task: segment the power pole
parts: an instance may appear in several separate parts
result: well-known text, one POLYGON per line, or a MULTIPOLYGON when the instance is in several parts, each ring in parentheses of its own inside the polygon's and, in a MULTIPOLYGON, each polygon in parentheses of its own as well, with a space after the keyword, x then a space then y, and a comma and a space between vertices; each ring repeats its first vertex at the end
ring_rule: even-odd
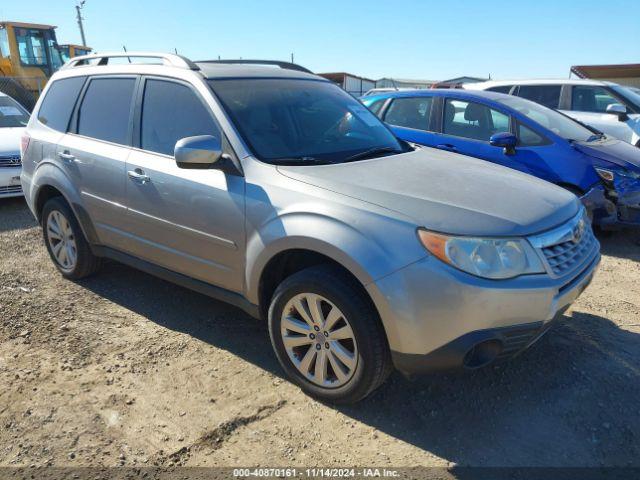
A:
POLYGON ((83 18, 81 14, 81 10, 84 6, 86 0, 83 0, 76 4, 77 18, 77 20, 80 31, 82 41, 82 45, 86 47, 87 45, 84 31, 83 24, 82 22, 83 18))

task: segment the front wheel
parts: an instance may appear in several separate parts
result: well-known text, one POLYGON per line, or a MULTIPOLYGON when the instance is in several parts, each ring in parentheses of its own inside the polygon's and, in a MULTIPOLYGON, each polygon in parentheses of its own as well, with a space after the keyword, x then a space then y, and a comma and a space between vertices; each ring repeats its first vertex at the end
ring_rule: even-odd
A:
POLYGON ((325 266, 307 268, 285 279, 275 292, 269 310, 269 329, 273 347, 280 363, 290 378, 309 394, 320 399, 336 403, 353 403, 365 397, 384 382, 391 369, 391 361, 385 334, 376 310, 357 283, 338 269, 325 266))

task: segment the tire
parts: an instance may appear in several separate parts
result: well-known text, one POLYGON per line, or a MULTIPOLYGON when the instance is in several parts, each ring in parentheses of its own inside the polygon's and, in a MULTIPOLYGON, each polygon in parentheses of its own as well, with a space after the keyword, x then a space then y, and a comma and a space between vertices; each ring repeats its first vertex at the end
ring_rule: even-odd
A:
POLYGON ((323 401, 345 404, 354 403, 366 397, 385 381, 392 369, 392 363, 385 333, 377 311, 356 280, 351 278, 335 267, 327 266, 316 266, 298 272, 285 279, 278 287, 273 295, 268 314, 269 331, 273 348, 282 367, 293 382, 300 386, 308 394, 323 401), (324 320, 325 330, 309 308, 314 303, 319 305, 318 311, 324 320), (306 313, 307 319, 296 309, 295 305, 306 313), (302 342, 309 344, 294 347, 290 345, 302 342), (306 355, 310 355, 314 358, 305 364, 306 355), (295 330, 288 329, 292 324, 295 330), (309 337, 317 334, 314 340, 309 337))
POLYGON ((101 261, 92 252, 75 216, 66 201, 61 197, 54 197, 46 202, 42 211, 42 228, 45 245, 54 264, 61 274, 67 279, 76 280, 86 277, 94 273, 99 269, 101 261))

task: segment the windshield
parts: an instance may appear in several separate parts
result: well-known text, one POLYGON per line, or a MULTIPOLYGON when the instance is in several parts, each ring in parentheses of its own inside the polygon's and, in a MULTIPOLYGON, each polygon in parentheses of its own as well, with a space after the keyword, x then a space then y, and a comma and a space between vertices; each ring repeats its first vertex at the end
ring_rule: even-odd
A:
POLYGON ((275 164, 302 164, 335 163, 403 152, 404 148, 385 125, 362 104, 334 84, 322 81, 291 79, 231 79, 227 80, 213 80, 209 82, 246 142, 260 160, 275 164))
POLYGON ((588 141, 594 139, 594 132, 590 130, 566 116, 551 109, 530 101, 521 98, 509 96, 498 101, 524 115, 529 119, 559 136, 565 139, 575 141, 588 141))
POLYGON ((0 96, 0 128, 7 127, 22 127, 26 126, 29 120, 29 115, 24 108, 23 108, 15 101, 9 97, 5 96, 0 96))
POLYGON ((635 88, 633 87, 613 86, 613 90, 620 95, 625 98, 633 104, 634 104, 635 108, 640 111, 640 89, 635 88))

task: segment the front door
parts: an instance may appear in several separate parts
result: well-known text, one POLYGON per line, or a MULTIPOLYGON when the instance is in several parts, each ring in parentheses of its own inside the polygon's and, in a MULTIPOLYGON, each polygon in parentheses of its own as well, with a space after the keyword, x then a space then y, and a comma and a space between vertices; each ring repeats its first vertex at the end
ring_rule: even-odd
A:
POLYGON ((506 154, 502 148, 493 146, 488 141, 494 133, 511 132, 511 120, 509 115, 481 103, 455 99, 445 98, 442 133, 436 135, 435 146, 442 149, 482 159, 546 179, 549 173, 536 150, 516 148, 515 154, 506 154))
POLYGON ((200 95, 188 84, 163 79, 147 78, 143 84, 141 110, 137 115, 134 143, 139 148, 134 148, 126 163, 127 228, 131 235, 127 250, 131 254, 179 273, 234 291, 243 291, 245 234, 244 225, 244 177, 227 174, 217 169, 184 169, 177 166, 173 154, 175 143, 182 138, 199 135, 212 135, 221 137, 223 133, 200 95))

